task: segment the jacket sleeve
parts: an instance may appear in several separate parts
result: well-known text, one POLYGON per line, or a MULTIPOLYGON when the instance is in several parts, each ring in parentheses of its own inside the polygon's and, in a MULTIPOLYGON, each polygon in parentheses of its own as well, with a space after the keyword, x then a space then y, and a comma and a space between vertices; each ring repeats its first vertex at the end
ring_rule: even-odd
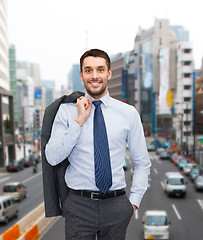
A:
POLYGON ((85 94, 81 92, 75 92, 69 95, 65 95, 55 101, 50 105, 46 108, 43 119, 41 134, 41 150, 42 162, 43 184, 44 199, 45 207, 45 217, 51 217, 58 216, 63 214, 63 204, 68 194, 69 190, 65 182, 64 176, 67 167, 69 163, 67 158, 59 164, 55 166, 51 166, 48 162, 46 158, 45 151, 45 147, 51 135, 52 127, 56 114, 61 103, 74 102, 80 96, 85 94))
POLYGON ((56 169, 48 163, 45 154, 45 146, 49 138, 49 130, 51 117, 49 111, 45 111, 44 117, 43 120, 41 138, 41 152, 42 162, 43 182, 44 199, 45 207, 45 215, 46 217, 50 217, 57 216, 62 214, 59 197, 58 195, 57 184, 56 169))

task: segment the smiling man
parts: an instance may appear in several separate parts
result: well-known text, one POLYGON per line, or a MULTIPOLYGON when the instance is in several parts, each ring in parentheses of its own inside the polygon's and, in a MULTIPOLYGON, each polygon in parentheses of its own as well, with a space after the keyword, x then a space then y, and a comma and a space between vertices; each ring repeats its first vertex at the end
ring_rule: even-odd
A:
POLYGON ((80 60, 80 77, 84 84, 86 91, 85 96, 77 99, 77 103, 67 103, 61 104, 54 121, 51 136, 45 150, 46 156, 49 163, 53 166, 58 164, 68 157, 70 164, 67 169, 65 175, 65 181, 70 190, 69 194, 64 204, 65 228, 66 240, 80 239, 89 240, 95 240, 97 235, 97 240, 124 240, 128 224, 133 214, 139 206, 142 198, 147 188, 149 171, 151 165, 148 154, 142 126, 139 115, 134 107, 110 97, 108 90, 107 83, 110 79, 112 74, 109 56, 104 51, 97 49, 91 49, 83 54, 80 60), (126 185, 123 167, 125 160, 126 143, 129 146, 135 166, 130 196, 128 200, 125 190, 126 185))
POLYGON ((107 64, 105 59, 100 57, 93 57, 89 56, 83 60, 83 63, 82 68, 80 72, 80 76, 83 82, 86 89, 87 93, 96 99, 98 99, 107 94, 107 82, 111 77, 111 70, 107 64))

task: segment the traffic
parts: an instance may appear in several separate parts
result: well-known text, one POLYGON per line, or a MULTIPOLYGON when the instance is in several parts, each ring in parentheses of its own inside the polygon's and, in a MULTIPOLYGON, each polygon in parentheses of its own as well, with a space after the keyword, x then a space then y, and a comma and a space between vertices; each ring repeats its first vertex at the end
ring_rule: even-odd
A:
MULTIPOLYGON (((152 163, 151 172, 149 178, 149 182, 148 189, 143 199, 139 209, 135 212, 127 229, 126 240, 160 239, 181 240, 190 240, 192 239, 199 240, 203 239, 203 233, 201 224, 203 217, 203 191, 196 191, 195 184, 194 182, 190 180, 188 173, 186 174, 173 163, 171 158, 167 159, 161 159, 159 155, 156 152, 156 147, 148 152, 152 163), (178 181, 177 185, 172 184, 172 188, 180 187, 183 188, 182 183, 183 183, 186 193, 182 195, 180 191, 175 191, 176 194, 167 194, 164 184, 167 172, 172 177, 178 178, 172 181, 178 181), (149 216, 149 220, 146 220, 147 216, 149 216)), ((56 220, 39 239, 41 240, 56 239, 65 240, 64 227, 64 218, 59 216, 56 220)), ((129 149, 127 147, 126 154, 126 161, 124 167, 126 176, 127 188, 126 186, 127 194, 129 195, 134 164, 133 164, 129 149)), ((202 169, 193 163, 193 169, 202 169)), ((170 156, 172 156, 172 151, 170 156)))
POLYGON ((34 209, 40 205, 43 201, 42 175, 41 160, 37 165, 37 172, 33 174, 33 164, 28 167, 24 167, 24 169, 19 171, 9 171, 0 173, 0 235, 6 231, 22 218, 28 214, 34 209))
MULTIPOLYGON (((161 159, 159 154, 156 153, 156 149, 152 149, 149 153, 152 164, 148 188, 140 207, 135 213, 132 218, 127 231, 126 240, 159 239, 182 240, 193 239, 198 240, 203 239, 203 232, 201 228, 201 224, 203 216, 203 193, 201 184, 203 179, 202 168, 189 160, 185 165, 180 168, 177 163, 186 156, 171 153, 169 159, 161 159), (146 219, 149 215, 149 220, 146 219)), ((26 195, 19 200, 14 202, 13 212, 9 221, 4 221, 0 222, 0 232, 1 234, 16 223, 20 219, 36 207, 43 202, 42 176, 41 167, 41 162, 38 163, 38 172, 33 175, 32 166, 25 167, 23 171, 13 172, 8 172, 0 175, 0 181, 1 195, 3 195, 4 186, 9 183, 22 183, 26 189, 26 195)), ((64 217, 59 217, 47 230, 39 239, 43 240, 52 239, 48 236, 56 237, 58 239, 65 240, 64 231, 64 217)), ((129 195, 134 164, 133 164, 129 149, 126 150, 126 161, 124 167, 126 176, 127 188, 126 186, 127 194, 129 195)))

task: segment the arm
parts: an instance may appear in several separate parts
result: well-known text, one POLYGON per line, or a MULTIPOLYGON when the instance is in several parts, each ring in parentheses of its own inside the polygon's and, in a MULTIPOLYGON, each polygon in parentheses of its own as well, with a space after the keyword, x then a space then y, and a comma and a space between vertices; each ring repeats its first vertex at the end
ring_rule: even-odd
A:
POLYGON ((132 204, 135 211, 139 206, 142 198, 144 194, 147 189, 148 183, 148 175, 149 177, 151 163, 149 157, 147 149, 142 125, 139 114, 137 113, 136 109, 133 108, 133 110, 131 116, 130 125, 131 123, 130 130, 128 136, 128 143, 135 166, 134 171, 133 178, 130 195, 130 201, 132 204))
POLYGON ((86 120, 89 116, 91 111, 92 100, 90 98, 89 102, 86 97, 80 97, 80 100, 79 97, 76 104, 77 108, 78 114, 75 120, 76 121, 68 121, 67 116, 66 109, 65 107, 61 105, 56 115, 53 125, 52 129, 51 136, 45 148, 45 152, 47 160, 52 166, 54 166, 58 164, 68 157, 72 150, 76 144, 80 135, 81 129, 81 128, 86 120))

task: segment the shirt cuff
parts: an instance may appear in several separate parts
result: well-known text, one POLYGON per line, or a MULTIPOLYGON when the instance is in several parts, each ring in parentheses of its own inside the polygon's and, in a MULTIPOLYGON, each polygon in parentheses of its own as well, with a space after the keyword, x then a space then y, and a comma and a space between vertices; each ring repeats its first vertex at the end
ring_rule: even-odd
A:
POLYGON ((131 193, 129 197, 129 201, 130 201, 132 205, 135 205, 138 209, 141 202, 141 198, 138 194, 134 193, 131 193))

